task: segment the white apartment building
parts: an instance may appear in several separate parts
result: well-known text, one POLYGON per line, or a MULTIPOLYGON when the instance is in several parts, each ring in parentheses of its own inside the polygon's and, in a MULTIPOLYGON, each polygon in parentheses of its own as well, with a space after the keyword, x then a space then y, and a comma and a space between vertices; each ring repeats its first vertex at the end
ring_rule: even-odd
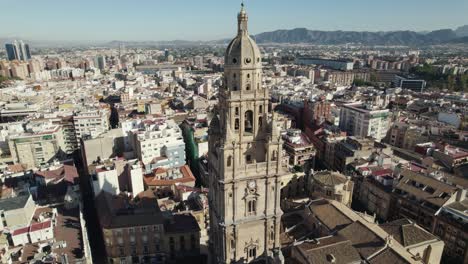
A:
POLYGON ((129 161, 117 159, 110 162, 109 160, 105 162, 106 164, 99 165, 95 168, 95 172, 92 173, 93 189, 95 196, 99 195, 103 191, 115 195, 124 192, 131 192, 134 196, 144 191, 143 168, 139 160, 129 160, 129 161))
POLYGON ((141 123, 141 128, 136 131, 132 131, 136 155, 145 165, 148 171, 158 167, 172 168, 179 167, 185 164, 185 145, 180 127, 172 120, 154 119, 156 120, 146 120, 141 123))
POLYGON ((26 133, 14 136, 11 136, 8 142, 12 158, 15 163, 25 164, 29 168, 37 167, 45 163, 49 162, 63 154, 66 148, 62 128, 61 126, 54 126, 43 129, 42 131, 35 133, 26 133))
POLYGON ((97 111, 84 112, 80 113, 73 117, 75 131, 77 140, 85 137, 97 138, 101 134, 107 132, 109 129, 109 118, 110 114, 109 110, 102 109, 97 111))
POLYGON ((340 129, 347 132, 349 136, 364 137, 371 137, 379 141, 380 140, 385 137, 389 127, 389 109, 380 109, 373 107, 370 105, 358 102, 342 105, 340 113, 340 129))

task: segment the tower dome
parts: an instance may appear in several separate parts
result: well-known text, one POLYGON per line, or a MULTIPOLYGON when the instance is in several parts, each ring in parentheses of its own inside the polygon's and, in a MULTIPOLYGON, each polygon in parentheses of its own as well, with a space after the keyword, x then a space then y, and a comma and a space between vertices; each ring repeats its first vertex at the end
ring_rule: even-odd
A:
POLYGON ((243 4, 241 10, 238 14, 238 33, 236 37, 231 41, 227 48, 225 56, 225 66, 228 67, 249 67, 247 68, 260 67, 261 65, 261 54, 259 49, 257 45, 253 39, 249 36, 248 31, 248 16, 244 8, 243 4))

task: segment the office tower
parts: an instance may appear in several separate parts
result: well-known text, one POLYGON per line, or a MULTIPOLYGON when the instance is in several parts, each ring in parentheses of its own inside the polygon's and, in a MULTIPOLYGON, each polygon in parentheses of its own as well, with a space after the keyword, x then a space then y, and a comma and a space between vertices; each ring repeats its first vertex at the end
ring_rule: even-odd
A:
POLYGON ((213 263, 250 263, 259 259, 271 263, 283 263, 279 241, 281 215, 280 202, 281 177, 287 174, 281 162, 282 142, 277 120, 274 113, 268 109, 269 97, 268 89, 262 86, 262 73, 261 54, 257 45, 250 37, 247 30, 248 16, 242 5, 238 18, 238 33, 228 46, 225 56, 225 84, 221 89, 217 115, 213 118, 209 130, 209 181, 210 191, 209 195, 210 211, 210 245, 213 263))
POLYGON ((165 49, 164 54, 166 60, 167 60, 170 54, 170 51, 167 49, 165 49))
POLYGON ((30 49, 28 44, 26 44, 22 41, 17 42, 16 39, 13 43, 9 43, 5 44, 7 55, 8 60, 12 61, 13 60, 27 60, 31 59, 30 49))
POLYGON ((19 58, 18 50, 16 46, 13 44, 8 43, 6 44, 5 45, 6 51, 8 60, 10 61, 14 60, 18 60, 19 58))
POLYGON ((97 57, 97 65, 100 70, 102 70, 106 68, 106 60, 105 56, 101 56, 97 57))

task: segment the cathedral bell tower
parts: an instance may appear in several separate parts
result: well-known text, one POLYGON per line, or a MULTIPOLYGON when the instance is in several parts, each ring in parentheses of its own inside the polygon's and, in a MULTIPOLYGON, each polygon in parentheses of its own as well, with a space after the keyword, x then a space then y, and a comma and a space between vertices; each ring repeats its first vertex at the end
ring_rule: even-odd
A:
POLYGON ((209 134, 209 167, 210 245, 213 263, 249 263, 260 260, 270 263, 282 263, 279 240, 281 215, 280 202, 281 177, 287 173, 281 162, 282 144, 279 130, 274 114, 269 108, 269 92, 262 84, 262 67, 260 50, 248 33, 248 17, 243 4, 238 16, 238 34, 228 45, 225 56, 224 84, 220 91, 217 112, 210 125, 209 134))

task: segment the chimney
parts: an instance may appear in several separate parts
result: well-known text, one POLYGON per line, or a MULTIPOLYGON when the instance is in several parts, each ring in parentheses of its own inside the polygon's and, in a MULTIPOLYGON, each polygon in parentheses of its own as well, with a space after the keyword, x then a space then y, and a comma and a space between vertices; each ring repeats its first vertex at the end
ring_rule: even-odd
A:
POLYGON ((466 199, 467 191, 467 189, 459 189, 457 192, 456 197, 456 201, 459 202, 460 202, 466 199))

